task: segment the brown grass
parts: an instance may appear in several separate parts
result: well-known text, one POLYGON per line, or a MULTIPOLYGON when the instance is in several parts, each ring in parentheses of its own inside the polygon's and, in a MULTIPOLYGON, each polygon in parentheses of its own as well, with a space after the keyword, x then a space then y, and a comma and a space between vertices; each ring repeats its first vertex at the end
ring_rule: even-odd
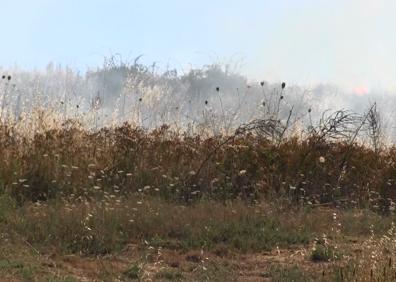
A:
POLYGON ((3 129, 0 141, 0 168, 1 190, 15 198, 19 204, 28 201, 42 201, 50 199, 65 199, 71 197, 89 199, 101 198, 114 194, 127 196, 132 195, 148 195, 182 203, 189 203, 202 198, 224 202, 238 198, 248 202, 273 198, 313 205, 328 204, 364 207, 386 211, 393 204, 396 170, 395 165, 396 151, 393 147, 377 153, 363 145, 318 141, 313 138, 305 140, 292 138, 278 145, 251 134, 242 135, 225 144, 213 153, 213 148, 222 143, 224 137, 214 137, 203 139, 198 136, 188 136, 170 131, 165 127, 149 132, 126 125, 113 129, 103 129, 94 134, 75 127, 53 130, 35 136, 31 139, 25 138, 10 129, 3 129), (198 175, 195 175, 208 155, 212 156, 203 166, 198 175))
MULTIPOLYGON (((21 277, 26 280, 32 277, 48 277, 47 268, 36 264, 52 256, 66 257, 72 255, 80 258, 127 259, 117 267, 117 273, 104 272, 94 279, 130 279, 135 276, 153 275, 158 279, 182 280, 215 278, 216 273, 223 273, 219 281, 242 275, 234 265, 222 265, 234 257, 287 253, 293 263, 291 250, 301 251, 306 268, 295 268, 291 263, 275 261, 273 266, 255 274, 257 279, 294 277, 294 281, 303 281, 321 274, 322 270, 335 279, 355 278, 358 269, 367 269, 370 255, 359 256, 354 253, 356 244, 365 241, 371 254, 375 248, 378 267, 363 277, 379 275, 378 269, 394 257, 383 251, 393 249, 392 242, 384 240, 392 226, 395 200, 396 151, 393 147, 377 151, 358 143, 328 142, 312 137, 305 139, 291 138, 276 144, 262 137, 249 133, 236 136, 203 138, 172 131, 165 127, 149 132, 126 124, 118 128, 89 132, 73 125, 26 137, 11 128, 0 128, 0 223, 1 239, 5 247, 0 258, 0 271, 12 269, 13 277, 21 277), (12 246, 31 252, 21 257, 8 253, 12 246), (153 261, 165 261, 160 252, 175 252, 165 257, 170 265, 158 268, 153 261), (319 267, 311 259, 313 246, 320 261, 328 264, 319 267), (184 259, 194 252, 187 260, 193 259, 195 266, 186 266, 184 259), (139 256, 128 254, 131 245, 139 256), (206 262, 204 254, 216 258, 206 262), (183 256, 183 260, 172 260, 172 256, 183 256), (346 261, 355 267, 350 269, 345 268, 346 261), (340 259, 335 260, 333 253, 340 254, 340 259)), ((62 276, 80 277, 84 276, 62 268, 62 276)), ((386 271, 394 271, 391 265, 386 271)))

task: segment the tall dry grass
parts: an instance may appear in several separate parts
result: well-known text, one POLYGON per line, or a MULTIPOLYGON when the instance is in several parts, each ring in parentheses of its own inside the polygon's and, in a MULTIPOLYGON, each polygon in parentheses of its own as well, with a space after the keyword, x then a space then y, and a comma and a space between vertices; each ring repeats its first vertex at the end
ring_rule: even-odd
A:
POLYGON ((0 166, 1 191, 15 199, 20 204, 29 201, 41 201, 73 197, 91 199, 103 198, 109 195, 148 195, 182 203, 190 203, 201 199, 218 200, 223 202, 234 199, 241 199, 249 203, 269 199, 283 199, 294 204, 309 205, 321 205, 328 204, 342 206, 364 207, 384 212, 394 211, 395 164, 396 150, 390 147, 378 152, 362 144, 342 142, 330 142, 312 137, 305 139, 291 138, 279 144, 249 132, 235 136, 231 139, 219 136, 206 138, 184 135, 164 127, 153 131, 148 131, 125 124, 119 127, 91 132, 75 126, 46 131, 28 138, 7 127, 1 127, 0 150, 1 155, 0 166))

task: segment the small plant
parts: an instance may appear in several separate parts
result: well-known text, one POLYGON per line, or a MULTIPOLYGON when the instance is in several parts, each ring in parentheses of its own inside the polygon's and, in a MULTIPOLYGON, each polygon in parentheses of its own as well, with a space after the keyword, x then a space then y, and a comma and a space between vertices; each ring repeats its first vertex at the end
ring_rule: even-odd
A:
POLYGON ((157 273, 156 273, 155 277, 158 279, 164 279, 174 281, 181 281, 183 278, 183 276, 181 272, 176 270, 164 269, 157 273))
POLYGON ((264 272, 261 276, 264 278, 270 278, 272 282, 273 281, 292 281, 296 282, 315 281, 314 277, 312 277, 312 274, 306 273, 303 271, 297 266, 296 265, 292 266, 275 265, 271 265, 271 266, 268 272, 264 272))
POLYGON ((330 247, 321 245, 319 245, 313 250, 312 251, 310 257, 311 260, 315 262, 328 262, 336 258, 336 253, 334 249, 330 247))
POLYGON ((316 262, 328 262, 336 260, 338 260, 341 258, 341 254, 336 250, 336 248, 330 245, 325 235, 324 234, 323 238, 315 240, 314 246, 311 252, 310 257, 311 261, 316 262))
POLYGON ((31 267, 27 266, 23 266, 25 267, 19 269, 19 273, 22 280, 23 281, 27 282, 34 281, 35 269, 31 267))
POLYGON ((134 264, 126 271, 124 273, 125 276, 130 279, 135 280, 139 279, 141 274, 141 270, 142 270, 140 265, 138 264, 134 264))
POLYGON ((63 277, 52 277, 47 279, 47 282, 77 282, 79 281, 75 278, 70 276, 67 276, 63 277))

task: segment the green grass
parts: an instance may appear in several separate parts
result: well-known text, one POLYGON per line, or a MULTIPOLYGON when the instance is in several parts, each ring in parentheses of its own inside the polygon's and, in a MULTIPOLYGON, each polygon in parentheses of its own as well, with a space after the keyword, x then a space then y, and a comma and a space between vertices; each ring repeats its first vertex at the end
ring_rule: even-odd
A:
POLYGON ((141 266, 137 264, 133 264, 128 270, 126 270, 123 274, 126 278, 134 280, 138 280, 140 278, 141 272, 141 266))
POLYGON ((185 249, 198 248, 212 249, 219 245, 225 245, 236 250, 244 252, 255 251, 270 250, 278 246, 288 246, 298 244, 307 244, 310 240, 311 235, 303 231, 294 230, 285 226, 280 222, 273 218, 257 217, 242 218, 235 222, 225 222, 223 221, 210 223, 202 228, 201 230, 188 232, 180 236, 181 244, 185 249))
POLYGON ((321 281, 320 278, 318 279, 317 275, 312 275, 312 273, 308 273, 301 270, 298 266, 294 265, 294 266, 272 265, 269 270, 269 271, 262 274, 263 279, 264 278, 271 279, 271 281, 284 282, 289 282, 291 281, 296 282, 321 281))
POLYGON ((20 262, 16 261, 11 261, 7 259, 1 259, 0 262, 0 271, 4 270, 13 269, 17 269, 24 268, 24 264, 20 262))
POLYGON ((314 262, 327 262, 337 260, 339 260, 342 256, 339 251, 337 251, 334 247, 330 246, 326 246, 318 244, 316 244, 314 251, 313 249, 310 255, 310 259, 314 262))
POLYGON ((176 270, 168 269, 164 269, 155 274, 156 279, 166 280, 175 281, 182 281, 183 279, 183 275, 180 271, 176 270))
POLYGON ((66 276, 62 277, 53 277, 47 278, 46 282, 77 282, 79 281, 75 278, 69 276, 66 276))

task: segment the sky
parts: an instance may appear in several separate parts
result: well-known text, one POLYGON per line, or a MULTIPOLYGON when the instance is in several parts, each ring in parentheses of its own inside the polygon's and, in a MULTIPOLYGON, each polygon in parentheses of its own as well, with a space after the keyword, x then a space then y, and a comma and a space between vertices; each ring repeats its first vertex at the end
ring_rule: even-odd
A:
POLYGON ((130 60, 143 53, 143 63, 155 62, 163 69, 170 67, 185 72, 191 68, 213 63, 229 63, 242 73, 255 80, 284 81, 295 84, 311 85, 319 83, 333 83, 362 94, 374 88, 396 89, 396 33, 394 29, 396 25, 396 1, 390 0, 199 0, 122 0, 0 0, 0 67, 16 66, 26 69, 44 68, 50 62, 69 66, 81 71, 101 65, 105 57, 118 54, 125 60, 130 60))

